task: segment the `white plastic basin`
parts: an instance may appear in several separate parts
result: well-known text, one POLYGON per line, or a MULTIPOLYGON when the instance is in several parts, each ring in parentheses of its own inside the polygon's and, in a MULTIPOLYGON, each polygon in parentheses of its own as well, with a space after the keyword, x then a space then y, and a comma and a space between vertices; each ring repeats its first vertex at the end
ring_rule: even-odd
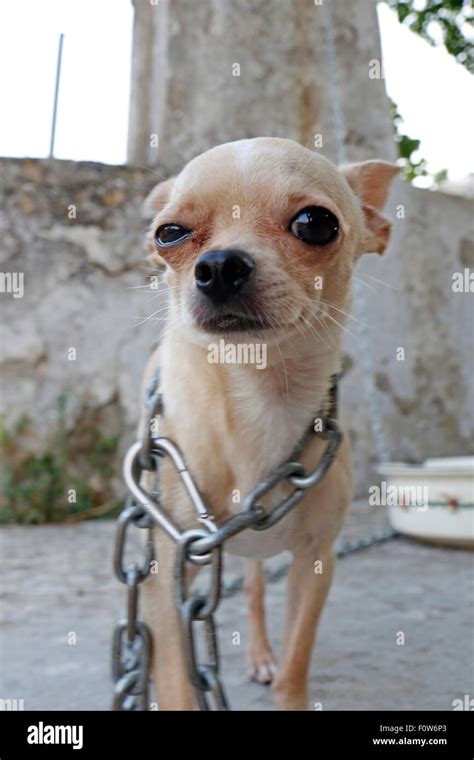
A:
POLYGON ((386 500, 390 522, 395 529, 409 536, 425 541, 463 547, 474 547, 474 457, 454 457, 452 458, 428 459, 421 465, 410 465, 403 463, 385 463, 379 467, 378 472, 384 477, 383 492, 389 496, 386 500), (394 505, 397 495, 401 496, 394 505))

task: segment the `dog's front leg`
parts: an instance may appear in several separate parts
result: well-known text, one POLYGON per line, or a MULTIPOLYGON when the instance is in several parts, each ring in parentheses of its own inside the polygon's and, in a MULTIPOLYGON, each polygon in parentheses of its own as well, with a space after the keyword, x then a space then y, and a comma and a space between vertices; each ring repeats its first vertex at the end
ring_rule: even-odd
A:
MULTIPOLYGON (((160 710, 193 710, 195 705, 193 695, 193 691, 188 678, 183 649, 180 622, 175 603, 175 591, 174 570, 176 558, 176 546, 160 529, 154 529, 154 538, 155 556, 158 561, 158 573, 150 576, 143 587, 144 617, 151 631, 153 640, 153 678, 160 710)), ((190 583, 198 568, 192 565, 188 571, 190 583)))
POLYGON ((307 679, 311 654, 318 622, 331 584, 335 562, 335 557, 331 549, 325 555, 316 557, 321 564, 315 565, 315 556, 306 549, 301 553, 295 552, 288 579, 288 603, 283 650, 280 664, 274 685, 275 702, 278 708, 285 710, 306 710, 308 706, 307 679))
POLYGON ((248 560, 245 579, 245 590, 248 606, 249 628, 249 644, 247 656, 250 678, 262 684, 271 684, 276 668, 275 660, 268 639, 265 620, 265 611, 264 602, 265 580, 261 561, 248 560))

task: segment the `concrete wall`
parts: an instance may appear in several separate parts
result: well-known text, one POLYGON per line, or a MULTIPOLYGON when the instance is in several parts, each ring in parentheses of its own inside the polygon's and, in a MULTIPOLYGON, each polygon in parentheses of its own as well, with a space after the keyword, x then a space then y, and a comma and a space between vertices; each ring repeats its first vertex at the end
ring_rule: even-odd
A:
MULTIPOLYGON (((0 328, 0 410, 10 425, 25 412, 34 420, 33 434, 27 444, 40 449, 53 422, 55 400, 61 392, 67 395, 67 419, 72 439, 86 420, 97 423, 103 431, 122 432, 122 447, 132 439, 138 411, 138 382, 147 356, 159 334, 160 316, 136 326, 139 321, 162 307, 165 296, 149 288, 151 270, 144 256, 142 241, 146 223, 142 216, 141 201, 156 179, 151 171, 66 161, 3 159, 1 165, 0 272, 24 273, 24 298, 14 298, 12 293, 0 293, 2 316, 0 328), (76 361, 68 360, 69 348, 76 348, 76 361)), ((358 275, 366 284, 367 323, 376 371, 375 382, 391 457, 419 461, 428 456, 462 454, 472 449, 474 390, 472 294, 452 291, 452 273, 474 265, 471 204, 467 200, 421 190, 397 181, 390 200, 391 216, 395 219, 393 242, 385 258, 372 255, 363 258, 358 275), (397 348, 405 348, 405 361, 397 361, 397 348), (395 217, 402 205, 406 218, 395 217)), ((362 493, 368 482, 373 482, 374 447, 369 425, 357 323, 349 320, 345 346, 353 364, 342 385, 343 408, 355 443, 358 491, 362 493)))
MULTIPOLYGON (((389 456, 393 460, 420 462, 429 457, 463 455, 474 452, 474 306, 472 292, 453 292, 453 274, 474 269, 473 214, 472 201, 439 192, 417 189, 399 179, 395 184, 388 203, 388 215, 393 221, 393 234, 389 249, 383 257, 373 254, 363 257, 356 274, 365 302, 365 320, 374 369, 374 387, 389 456)), ((364 370, 365 364, 358 323, 349 320, 347 326, 354 336, 346 335, 344 347, 354 364, 342 384, 342 395, 355 446, 359 491, 365 482, 373 482, 377 453, 370 425, 364 370)), ((352 313, 359 315, 356 302, 352 313)))

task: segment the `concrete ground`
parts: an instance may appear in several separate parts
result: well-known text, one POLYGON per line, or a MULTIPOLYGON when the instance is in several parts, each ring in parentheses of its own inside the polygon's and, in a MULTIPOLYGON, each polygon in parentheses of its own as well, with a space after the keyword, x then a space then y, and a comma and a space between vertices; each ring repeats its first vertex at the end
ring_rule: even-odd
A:
MULTIPOLYGON (((324 710, 435 710, 452 709, 452 699, 474 694, 473 638, 474 624, 473 554, 467 551, 433 547, 398 538, 341 559, 323 618, 310 672, 311 709, 319 702, 324 710)), ((111 563, 114 528, 113 522, 87 522, 73 526, 3 527, 0 536, 0 553, 2 561, 0 649, 0 698, 23 698, 25 709, 109 709, 111 704, 110 643, 112 628, 125 609, 125 589, 113 578, 111 563), (67 642, 71 631, 78 638, 75 645, 67 642)), ((271 710, 271 689, 247 681, 245 663, 246 625, 244 596, 240 593, 222 603, 218 618, 225 685, 234 709, 271 710), (232 633, 240 631, 241 645, 233 644, 232 633)), ((386 526, 383 509, 354 504, 341 539, 354 540, 386 526)), ((267 606, 271 638, 278 652, 285 595, 285 579, 268 585, 267 606)), ((240 560, 231 559, 226 570, 228 580, 241 573, 240 560)), ((283 560, 280 556, 269 564, 278 567, 283 560)))

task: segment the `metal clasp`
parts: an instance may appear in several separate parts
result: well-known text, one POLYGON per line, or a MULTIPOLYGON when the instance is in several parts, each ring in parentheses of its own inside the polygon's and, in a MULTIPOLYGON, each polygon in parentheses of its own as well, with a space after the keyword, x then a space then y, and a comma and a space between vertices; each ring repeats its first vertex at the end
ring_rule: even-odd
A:
MULTIPOLYGON (((140 483, 141 474, 143 470, 140 463, 140 456, 142 449, 142 442, 137 442, 130 447, 125 457, 123 471, 125 482, 130 492, 136 501, 150 516, 156 524, 163 528, 174 541, 178 543, 182 533, 171 519, 163 510, 162 505, 145 490, 140 483)), ((208 508, 201 496, 188 470, 183 457, 178 447, 169 439, 162 437, 153 438, 153 445, 151 453, 156 469, 158 469, 160 457, 169 456, 175 467, 197 513, 197 518, 205 527, 209 533, 215 532, 217 528, 213 521, 208 508)), ((210 555, 203 555, 198 557, 192 556, 193 561, 197 564, 207 564, 210 555)))

